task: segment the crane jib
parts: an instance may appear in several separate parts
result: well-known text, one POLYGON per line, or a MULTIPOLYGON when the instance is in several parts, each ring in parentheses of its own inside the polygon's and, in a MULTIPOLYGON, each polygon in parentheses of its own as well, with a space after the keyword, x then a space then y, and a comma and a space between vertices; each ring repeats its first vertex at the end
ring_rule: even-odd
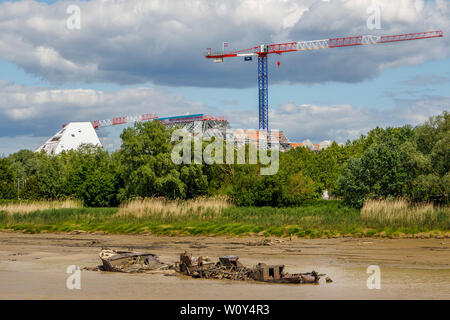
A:
POLYGON ((206 54, 206 58, 213 59, 220 59, 232 57, 236 57, 255 56, 274 53, 278 54, 297 51, 312 50, 352 46, 386 43, 433 38, 443 37, 443 31, 432 31, 430 32, 414 33, 397 35, 385 36, 366 35, 360 36, 337 38, 318 40, 283 43, 279 44, 262 45, 243 50, 231 52, 209 52, 206 54))

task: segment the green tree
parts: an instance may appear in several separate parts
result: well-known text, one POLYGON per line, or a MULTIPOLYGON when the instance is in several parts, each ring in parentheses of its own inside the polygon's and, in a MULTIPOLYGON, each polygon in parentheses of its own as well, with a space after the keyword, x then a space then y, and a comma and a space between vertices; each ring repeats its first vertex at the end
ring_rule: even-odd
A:
POLYGON ((118 205, 117 198, 117 187, 114 173, 106 171, 97 168, 87 174, 86 179, 82 185, 79 192, 79 198, 81 198, 86 206, 95 207, 109 207, 118 205))
POLYGON ((383 143, 379 142, 372 145, 367 149, 361 158, 354 159, 349 161, 342 175, 338 181, 338 188, 346 203, 353 206, 361 207, 366 197, 378 198, 380 197, 385 198, 389 196, 396 197, 406 195, 409 176, 404 164, 408 162, 409 156, 394 142, 390 143, 386 142, 383 143))
POLYGON ((283 194, 284 199, 284 203, 290 205, 298 205, 305 200, 310 198, 314 194, 315 186, 314 182, 311 178, 303 176, 302 172, 300 171, 295 174, 287 177, 287 183, 283 186, 285 186, 283 194))
POLYGON ((44 199, 51 200, 64 198, 68 195, 65 188, 66 168, 60 157, 48 155, 42 151, 38 156, 36 175, 35 179, 37 194, 36 196, 40 199, 44 199))
POLYGON ((17 197, 17 193, 16 189, 17 185, 13 182, 15 181, 15 176, 9 159, 4 158, 0 158, 0 199, 14 199, 17 197))
POLYGON ((370 190, 370 186, 365 183, 366 179, 367 172, 363 166, 361 158, 354 158, 349 160, 344 169, 342 174, 339 178, 337 182, 338 187, 337 189, 338 195, 342 195, 346 204, 355 207, 362 207, 365 197, 369 194, 370 190))
POLYGON ((156 121, 141 123, 136 123, 134 127, 125 129, 121 136, 122 140, 122 144, 120 152, 121 176, 124 186, 121 192, 121 198, 126 198, 138 196, 142 197, 161 196, 173 199, 179 198, 183 199, 206 194, 207 192, 207 179, 203 172, 202 165, 186 164, 177 165, 172 162, 171 153, 174 144, 171 140, 171 136, 172 130, 167 129, 161 122, 156 121))
POLYGON ((444 111, 442 114, 431 118, 422 125, 417 126, 415 130, 414 141, 417 151, 416 158, 422 159, 423 164, 416 174, 411 191, 411 196, 414 201, 436 201, 444 203, 448 203, 450 186, 449 182, 450 150, 450 114, 444 111))
POLYGON ((89 145, 82 145, 76 150, 61 153, 59 156, 65 164, 66 170, 66 177, 65 182, 67 195, 82 200, 86 206, 99 207, 116 206, 118 203, 117 196, 120 180, 117 179, 118 173, 114 162, 111 155, 100 147, 89 145))
POLYGON ((338 190, 348 204, 361 207, 366 197, 384 198, 389 197, 408 197, 414 201, 436 201, 448 203, 448 191, 450 187, 448 183, 450 148, 450 116, 446 111, 442 115, 431 117, 429 121, 414 128, 408 126, 383 129, 377 128, 369 132, 368 137, 362 137, 355 143, 364 146, 362 155, 349 161, 345 167, 343 173, 338 180, 338 190))

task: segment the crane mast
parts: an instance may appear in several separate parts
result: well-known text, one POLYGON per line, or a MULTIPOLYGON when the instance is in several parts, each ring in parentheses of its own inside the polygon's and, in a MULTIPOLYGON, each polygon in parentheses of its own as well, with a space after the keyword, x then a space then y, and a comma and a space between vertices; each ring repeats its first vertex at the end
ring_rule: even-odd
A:
POLYGON ((205 57, 217 63, 223 62, 223 58, 238 57, 249 57, 258 56, 258 78, 259 106, 259 130, 269 130, 268 107, 268 54, 279 54, 291 52, 332 48, 367 45, 406 41, 443 37, 443 31, 431 31, 429 32, 414 33, 384 36, 379 36, 369 35, 318 40, 282 43, 278 44, 260 45, 247 49, 236 51, 224 52, 213 52, 210 48, 208 53, 206 53, 205 57))

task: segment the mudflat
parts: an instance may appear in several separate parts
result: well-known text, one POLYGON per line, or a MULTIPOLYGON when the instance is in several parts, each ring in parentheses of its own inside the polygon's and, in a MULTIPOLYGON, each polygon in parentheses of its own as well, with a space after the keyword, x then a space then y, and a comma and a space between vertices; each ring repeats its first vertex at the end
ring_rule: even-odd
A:
POLYGON ((270 239, 266 241, 259 237, 165 237, 150 235, 111 235, 82 233, 76 234, 27 234, 1 231, 0 236, 0 299, 240 299, 440 299, 450 299, 450 239, 394 239, 372 238, 290 239, 270 239), (259 262, 270 264, 284 264, 286 271, 291 273, 316 271, 327 274, 334 282, 328 283, 322 278, 319 285, 292 285, 223 280, 204 280, 174 275, 156 274, 125 274, 82 270, 81 275, 81 289, 68 290, 66 286, 68 266, 94 267, 100 264, 99 250, 106 247, 158 254, 161 261, 173 263, 179 259, 179 254, 185 251, 215 260, 221 255, 238 255, 243 265, 252 266, 259 262), (379 266, 381 273, 381 289, 367 289, 368 269, 371 264, 379 266))

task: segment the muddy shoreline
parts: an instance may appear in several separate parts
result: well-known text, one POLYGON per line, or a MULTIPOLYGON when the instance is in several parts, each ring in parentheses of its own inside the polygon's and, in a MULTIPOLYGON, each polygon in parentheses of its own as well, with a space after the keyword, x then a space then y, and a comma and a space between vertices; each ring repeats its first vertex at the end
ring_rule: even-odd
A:
POLYGON ((7 299, 450 299, 450 242, 449 238, 439 239, 332 238, 328 239, 273 239, 265 243, 261 237, 211 237, 199 236, 167 237, 148 235, 71 234, 53 234, 49 233, 33 234, 0 231, 0 299, 7 299), (241 282, 226 280, 205 280, 159 274, 125 274, 90 271, 81 271, 81 290, 67 290, 66 285, 67 275, 66 270, 69 265, 77 265, 81 268, 97 266, 100 262, 98 253, 102 247, 149 252, 159 255, 162 261, 173 262, 177 261, 181 252, 188 251, 193 254, 216 258, 221 255, 238 255, 242 264, 250 266, 260 262, 271 264, 285 264, 288 272, 303 272, 313 270, 328 274, 333 280, 332 284, 321 280, 320 285, 288 285, 241 282), (379 265, 381 270, 381 290, 368 290, 366 283, 368 276, 366 270, 369 265, 379 265))

